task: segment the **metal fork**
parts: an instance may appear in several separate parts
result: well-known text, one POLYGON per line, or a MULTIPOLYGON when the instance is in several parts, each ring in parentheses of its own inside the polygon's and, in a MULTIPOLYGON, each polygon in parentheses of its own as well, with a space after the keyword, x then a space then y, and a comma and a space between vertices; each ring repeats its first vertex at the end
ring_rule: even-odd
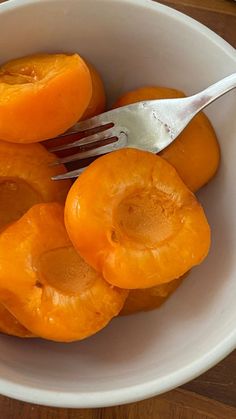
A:
MULTIPOLYGON (((157 153, 172 143, 196 114, 219 97, 236 87, 236 72, 207 88, 201 92, 189 97, 176 99, 151 100, 140 102, 119 108, 106 112, 100 115, 78 123, 69 131, 59 138, 71 141, 70 143, 48 149, 52 152, 76 148, 77 153, 62 158, 58 158, 57 164, 67 163, 101 155, 126 147, 130 147, 157 153)), ((53 180, 60 180, 78 177, 85 167, 82 167, 68 172, 64 174, 52 177, 53 180)))

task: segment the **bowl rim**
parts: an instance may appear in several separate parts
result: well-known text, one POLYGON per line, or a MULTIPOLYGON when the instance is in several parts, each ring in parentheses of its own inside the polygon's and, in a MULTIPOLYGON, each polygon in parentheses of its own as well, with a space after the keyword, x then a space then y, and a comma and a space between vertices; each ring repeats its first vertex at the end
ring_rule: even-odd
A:
MULTIPOLYGON (((165 377, 153 379, 139 384, 121 388, 114 390, 109 390, 79 393, 75 392, 60 392, 53 390, 45 390, 23 384, 19 384, 7 379, 0 378, 0 393, 6 396, 27 402, 56 407, 83 408, 93 408, 106 407, 135 402, 167 392, 195 378, 209 369, 219 362, 236 348, 236 327, 224 340, 220 342, 211 350, 193 362, 173 372, 165 377)), ((151 0, 111 0, 115 3, 127 3, 132 5, 150 9, 154 12, 160 12, 194 29, 195 31, 203 33, 208 39, 220 48, 236 62, 236 56, 234 47, 214 32, 204 25, 185 14, 167 6, 151 0)), ((0 5, 0 15, 10 11, 16 8, 20 8, 40 2, 42 0, 20 0, 10 0, 0 5)), ((43 3, 50 3, 58 0, 47 0, 43 3)), ((109 0, 100 0, 104 2, 112 2, 109 0)), ((78 0, 87 3, 89 0, 78 0)), ((73 2, 76 0, 68 0, 73 2)))

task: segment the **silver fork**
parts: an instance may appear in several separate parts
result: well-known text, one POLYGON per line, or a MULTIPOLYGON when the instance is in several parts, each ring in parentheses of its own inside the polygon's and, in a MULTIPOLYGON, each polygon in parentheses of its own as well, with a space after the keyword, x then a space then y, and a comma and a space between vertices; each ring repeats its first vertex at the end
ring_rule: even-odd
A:
MULTIPOLYGON (((101 155, 126 147, 130 147, 157 153, 172 143, 196 114, 219 97, 236 87, 236 72, 207 88, 201 92, 189 97, 177 99, 152 100, 140 102, 112 110, 104 113, 100 115, 78 123, 70 130, 60 137, 62 139, 66 137, 72 142, 59 146, 48 149, 53 152, 76 148, 77 153, 62 158, 58 158, 57 164, 67 163, 101 155)), ((64 174, 52 177, 53 180, 60 180, 78 177, 85 167, 82 167, 68 172, 64 174)))

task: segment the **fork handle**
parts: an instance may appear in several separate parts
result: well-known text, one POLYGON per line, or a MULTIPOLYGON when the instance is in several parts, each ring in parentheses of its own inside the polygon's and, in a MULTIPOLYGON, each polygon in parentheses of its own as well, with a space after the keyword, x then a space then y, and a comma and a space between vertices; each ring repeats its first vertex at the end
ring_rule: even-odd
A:
POLYGON ((207 106, 218 98, 236 87, 236 73, 234 73, 229 76, 219 81, 208 87, 204 90, 198 93, 187 98, 186 103, 186 107, 187 113, 192 115, 192 117, 207 106))

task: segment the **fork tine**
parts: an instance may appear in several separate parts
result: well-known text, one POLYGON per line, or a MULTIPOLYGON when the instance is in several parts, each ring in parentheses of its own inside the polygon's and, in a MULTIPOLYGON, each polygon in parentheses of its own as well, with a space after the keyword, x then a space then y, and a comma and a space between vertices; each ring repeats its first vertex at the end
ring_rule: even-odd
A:
MULTIPOLYGON (((121 138, 120 138, 114 143, 99 147, 98 149, 92 149, 92 150, 80 153, 57 160, 57 164, 68 163, 89 157, 94 157, 114 151, 119 149, 125 147, 127 142, 127 137, 126 135, 123 131, 121 134, 121 138)), ((51 179, 56 181, 61 180, 76 178, 85 170, 87 166, 84 166, 84 167, 70 171, 69 172, 51 177, 51 179)))
POLYGON ((51 180, 57 181, 60 180, 64 180, 69 179, 76 178, 84 171, 85 167, 82 168, 78 169, 59 175, 53 176, 52 175, 51 180))
POLYGON ((94 143, 105 140, 110 138, 117 137, 117 130, 112 128, 110 128, 105 131, 101 139, 101 132, 91 135, 81 139, 75 141, 71 143, 65 144, 58 146, 53 147, 49 149, 50 152, 54 152, 66 150, 78 147, 78 150, 88 145, 92 145, 94 143))
POLYGON ((81 160, 86 158, 99 156, 119 149, 126 146, 127 141, 127 137, 125 133, 121 133, 120 138, 117 136, 118 140, 115 142, 89 150, 82 152, 77 153, 57 160, 56 164, 63 164, 75 161, 81 160))
POLYGON ((99 127, 103 125, 111 124, 112 122, 112 115, 114 114, 114 110, 112 111, 108 111, 104 113, 99 115, 77 123, 68 131, 71 133, 75 133, 92 129, 99 127))
POLYGON ((67 144, 68 143, 73 143, 73 142, 95 134, 101 133, 113 127, 115 125, 112 123, 108 123, 110 124, 105 124, 98 126, 94 128, 88 129, 84 131, 70 131, 72 130, 67 131, 63 134, 48 140, 47 139, 48 146, 49 147, 47 147, 50 152, 54 152, 53 151, 58 144, 58 141, 62 141, 65 139, 67 144), (56 139, 56 144, 55 146, 53 145, 55 141, 56 139), (50 143, 52 143, 52 146, 50 146, 50 143))

